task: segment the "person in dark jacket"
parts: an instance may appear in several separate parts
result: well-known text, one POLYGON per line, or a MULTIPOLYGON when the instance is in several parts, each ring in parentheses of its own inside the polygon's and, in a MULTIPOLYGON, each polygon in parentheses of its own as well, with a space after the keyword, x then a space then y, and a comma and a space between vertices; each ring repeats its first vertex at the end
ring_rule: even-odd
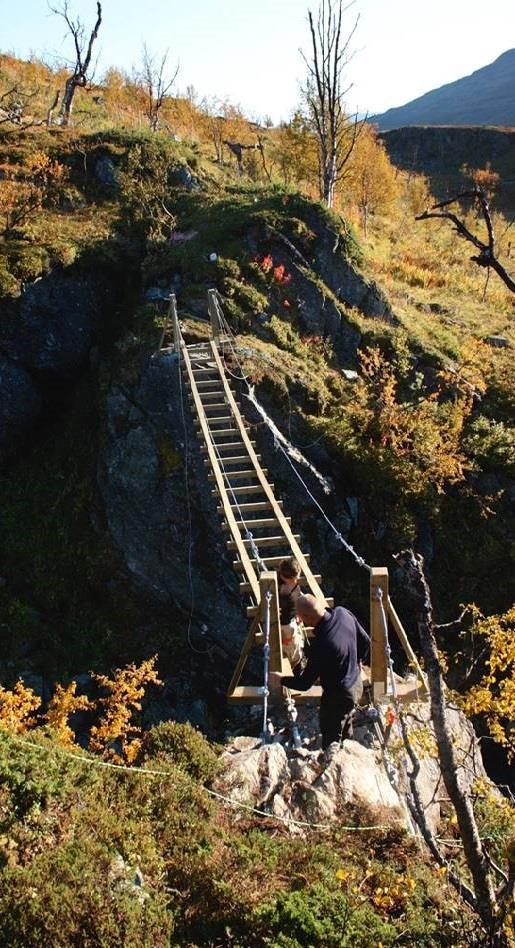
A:
POLYGON ((304 638, 302 630, 297 619, 297 603, 302 594, 300 585, 301 567, 295 557, 283 559, 279 566, 278 586, 281 630, 282 643, 284 652, 289 660, 293 671, 301 663, 304 655, 304 638))
POLYGON ((311 595, 302 595, 297 601, 297 613, 305 625, 314 627, 315 635, 311 645, 306 666, 302 672, 289 676, 283 676, 280 680, 282 686, 305 692, 319 679, 322 686, 322 695, 320 709, 320 727, 322 735, 322 746, 325 750, 331 744, 351 735, 351 713, 363 694, 360 662, 358 656, 358 640, 361 653, 370 645, 369 637, 352 612, 340 605, 330 610, 323 601, 311 595))

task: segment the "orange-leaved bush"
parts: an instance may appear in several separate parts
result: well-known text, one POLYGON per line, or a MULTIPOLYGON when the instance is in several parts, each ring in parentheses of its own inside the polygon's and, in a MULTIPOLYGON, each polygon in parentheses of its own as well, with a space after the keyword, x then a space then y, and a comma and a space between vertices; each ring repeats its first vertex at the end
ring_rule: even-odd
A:
POLYGON ((26 687, 20 679, 11 691, 0 686, 0 729, 12 733, 23 733, 36 723, 34 713, 39 707, 41 703, 40 698, 35 695, 32 689, 26 687))
POLYGON ((100 751, 105 756, 119 762, 123 760, 132 763, 136 757, 141 745, 141 727, 133 723, 133 712, 141 710, 141 700, 149 683, 162 684, 155 667, 158 656, 154 656, 138 665, 133 663, 122 669, 116 669, 112 678, 102 675, 94 675, 95 679, 108 694, 99 700, 105 710, 98 724, 91 728, 90 747, 91 751, 100 751), (122 751, 119 755, 117 748, 122 751))
POLYGON ((57 741, 64 746, 72 746, 75 742, 75 735, 68 722, 71 715, 79 711, 91 709, 92 705, 86 695, 76 695, 76 682, 72 681, 68 686, 56 685, 54 693, 49 703, 44 719, 50 727, 57 741))

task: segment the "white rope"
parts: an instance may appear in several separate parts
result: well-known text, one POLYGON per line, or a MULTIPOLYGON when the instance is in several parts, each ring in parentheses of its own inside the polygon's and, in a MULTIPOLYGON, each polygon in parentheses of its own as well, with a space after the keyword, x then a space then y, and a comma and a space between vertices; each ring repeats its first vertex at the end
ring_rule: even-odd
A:
MULTIPOLYGON (((364 568, 370 573, 372 568, 366 563, 365 559, 355 551, 351 544, 346 541, 339 530, 334 525, 312 493, 294 465, 290 456, 281 443, 280 439, 274 434, 273 427, 277 433, 279 431, 259 404, 253 392, 253 388, 244 372, 236 354, 234 345, 231 344, 232 351, 242 374, 241 381, 245 381, 249 393, 248 398, 255 406, 271 429, 274 436, 274 446, 281 451, 310 498, 317 508, 337 539, 360 567, 364 568)), ((221 316, 228 336, 233 338, 233 334, 220 308, 221 316)), ((283 435, 279 432, 280 437, 285 440, 283 435)), ((306 462, 311 469, 313 469, 309 462, 306 462)))
MULTIPOLYGON (((201 787, 208 795, 225 803, 232 807, 241 809, 263 817, 281 822, 288 826, 297 826, 312 829, 331 830, 337 825, 339 829, 346 831, 363 831, 392 830, 391 823, 404 823, 401 818, 393 818, 390 824, 380 824, 365 826, 346 826, 339 824, 325 824, 296 820, 290 817, 277 815, 239 801, 206 787, 201 787)), ((0 736, 6 737, 27 747, 40 751, 47 752, 52 751, 70 760, 82 762, 92 766, 96 766, 132 774, 133 776, 160 777, 171 778, 171 770, 161 770, 149 768, 133 767, 76 754, 61 747, 54 745, 50 748, 27 740, 17 735, 8 734, 0 732, 0 736)))

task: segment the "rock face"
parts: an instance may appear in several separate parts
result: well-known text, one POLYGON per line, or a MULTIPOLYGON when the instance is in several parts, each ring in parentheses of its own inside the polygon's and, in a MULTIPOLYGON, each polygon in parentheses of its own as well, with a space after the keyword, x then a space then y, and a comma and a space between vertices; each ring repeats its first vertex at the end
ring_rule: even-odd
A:
POLYGON ((326 823, 341 815, 344 807, 348 805, 380 811, 381 817, 377 822, 383 823, 387 820, 405 822, 405 815, 399 797, 391 785, 377 750, 367 748, 353 740, 345 740, 340 750, 326 764, 320 751, 304 751, 301 756, 288 756, 282 743, 264 745, 252 738, 236 738, 222 757, 226 769, 218 784, 218 789, 240 803, 250 804, 282 818, 311 823, 326 823))
POLYGON ((71 278, 55 273, 28 286, 18 301, 10 305, 0 328, 0 347, 12 358, 19 361, 27 368, 64 375, 68 374, 86 360, 93 341, 95 328, 100 317, 100 304, 98 293, 92 281, 78 278, 71 278))
POLYGON ((41 396, 30 376, 23 367, 0 355, 0 462, 8 451, 17 445, 30 425, 32 425, 40 413, 42 402, 41 396))
MULTIPOLYGON (((216 788, 236 802, 252 806, 285 820, 322 825, 336 819, 345 820, 345 807, 360 808, 377 816, 375 823, 399 822, 412 832, 413 826, 405 796, 409 787, 399 733, 394 725, 385 759, 379 742, 370 729, 370 718, 358 714, 354 740, 344 740, 340 749, 325 755, 319 750, 288 751, 278 735, 271 744, 264 744, 257 738, 238 737, 231 741, 222 757, 224 768, 216 788)), ((417 738, 431 734, 429 703, 419 703, 415 709, 407 710, 408 726, 420 764, 417 787, 427 823, 433 832, 437 832, 442 814, 448 807, 439 764, 435 754, 420 747, 417 738)), ((455 743, 459 781, 463 791, 471 792, 475 781, 480 779, 488 782, 473 727, 461 712, 449 708, 448 719, 455 743)), ((299 716, 302 735, 308 733, 310 747, 316 746, 316 723, 303 708, 299 716)))
POLYGON ((136 583, 159 602, 176 607, 181 628, 193 609, 192 647, 204 653, 210 647, 217 647, 234 660, 246 632, 247 623, 238 593, 237 580, 228 557, 200 448, 189 415, 185 390, 181 393, 178 366, 172 355, 162 355, 147 361, 139 382, 132 386, 116 385, 107 397, 107 422, 105 444, 100 460, 98 478, 110 531, 136 583))

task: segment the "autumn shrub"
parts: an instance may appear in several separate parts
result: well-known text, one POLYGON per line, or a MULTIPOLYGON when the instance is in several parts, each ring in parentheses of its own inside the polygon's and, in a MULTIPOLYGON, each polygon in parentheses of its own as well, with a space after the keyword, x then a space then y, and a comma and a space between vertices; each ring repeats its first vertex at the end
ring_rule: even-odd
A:
POLYGON ((484 415, 480 415, 469 425, 464 441, 464 450, 485 470, 501 470, 511 476, 515 476, 515 430, 503 422, 489 418, 484 415))
POLYGON ((361 908, 351 908, 345 895, 338 891, 330 891, 322 885, 315 884, 296 891, 281 893, 276 899, 261 906, 254 913, 255 922, 262 934, 263 944, 283 948, 303 948, 308 945, 318 948, 368 948, 373 944, 392 945, 396 939, 395 927, 384 921, 368 904, 361 908))
POLYGON ((13 298, 19 295, 21 289, 20 282, 12 273, 5 258, 0 257, 0 299, 9 297, 13 298))
POLYGON ((164 761, 172 764, 198 781, 204 783, 209 782, 214 776, 218 769, 218 760, 216 754, 204 736, 189 723, 180 723, 171 721, 160 724, 154 727, 144 735, 138 760, 144 765, 150 760, 155 762, 164 761))
POLYGON ((488 656, 484 661, 484 671, 480 681, 469 689, 463 697, 463 707, 466 714, 482 716, 486 722, 491 737, 505 748, 511 760, 515 755, 515 734, 513 728, 515 717, 515 604, 505 614, 485 616, 475 607, 473 617, 472 635, 483 643, 488 656))

